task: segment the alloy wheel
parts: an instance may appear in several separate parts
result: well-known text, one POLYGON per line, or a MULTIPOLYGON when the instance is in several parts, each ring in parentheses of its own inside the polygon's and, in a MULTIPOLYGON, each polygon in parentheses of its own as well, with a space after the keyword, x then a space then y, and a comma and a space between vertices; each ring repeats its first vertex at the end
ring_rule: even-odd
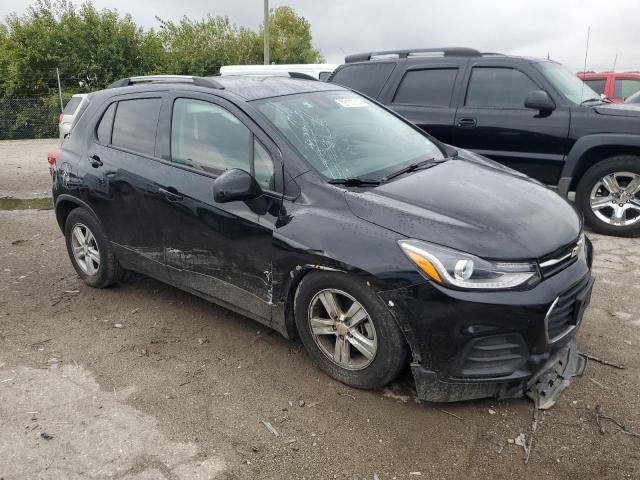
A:
POLYGON ((345 292, 335 289, 326 289, 317 293, 310 302, 308 313, 309 326, 313 338, 322 353, 340 367, 349 370, 362 370, 371 364, 377 354, 377 340, 375 328, 368 313, 360 303, 353 297, 345 292))
POLYGON ((590 206, 595 216, 603 222, 613 226, 627 226, 640 221, 640 199, 638 195, 640 192, 640 175, 630 172, 614 172, 605 176, 598 181, 593 188, 590 197, 590 206))
POLYGON ((96 275, 100 266, 100 254, 96 239, 90 229, 84 224, 79 223, 73 226, 71 233, 71 245, 75 261, 83 272, 88 275, 96 275))

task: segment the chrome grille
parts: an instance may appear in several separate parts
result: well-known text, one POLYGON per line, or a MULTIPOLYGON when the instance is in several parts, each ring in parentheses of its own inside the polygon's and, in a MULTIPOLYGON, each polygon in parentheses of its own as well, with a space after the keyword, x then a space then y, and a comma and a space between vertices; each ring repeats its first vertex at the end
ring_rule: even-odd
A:
POLYGON ((582 248, 584 248, 584 237, 581 236, 580 240, 562 248, 540 259, 539 264, 543 278, 547 278, 556 274, 568 267, 577 261, 582 248))

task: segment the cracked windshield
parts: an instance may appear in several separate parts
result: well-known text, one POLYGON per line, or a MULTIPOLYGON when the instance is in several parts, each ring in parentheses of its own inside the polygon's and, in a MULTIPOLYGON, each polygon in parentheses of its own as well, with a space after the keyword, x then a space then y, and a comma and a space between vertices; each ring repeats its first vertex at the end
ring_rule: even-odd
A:
POLYGON ((313 167, 323 175, 331 179, 359 178, 366 177, 379 180, 387 174, 421 160, 442 159, 444 155, 435 144, 422 134, 393 115, 357 94, 345 91, 331 91, 292 95, 256 101, 257 106, 313 167))

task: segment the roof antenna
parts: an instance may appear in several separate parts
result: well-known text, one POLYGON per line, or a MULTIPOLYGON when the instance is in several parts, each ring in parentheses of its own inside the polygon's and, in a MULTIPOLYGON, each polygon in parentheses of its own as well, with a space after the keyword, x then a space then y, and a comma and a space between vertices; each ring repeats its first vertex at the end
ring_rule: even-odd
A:
MULTIPOLYGON (((583 73, 586 73, 587 69, 587 64, 588 54, 590 35, 590 25, 588 26, 586 42, 585 55, 583 73)), ((585 86, 584 80, 581 89, 581 93, 580 102, 582 105, 584 90, 584 84, 585 86)))

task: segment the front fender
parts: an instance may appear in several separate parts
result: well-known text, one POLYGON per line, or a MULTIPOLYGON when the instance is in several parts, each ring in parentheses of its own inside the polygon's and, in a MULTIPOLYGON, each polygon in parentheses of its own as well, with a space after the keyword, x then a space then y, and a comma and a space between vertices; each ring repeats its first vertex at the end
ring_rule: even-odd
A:
POLYGON ((636 147, 640 148, 640 135, 630 134, 595 134, 581 137, 575 143, 566 158, 557 189, 558 194, 566 197, 573 182, 573 179, 580 168, 581 163, 591 149, 604 146, 617 147, 636 147))

